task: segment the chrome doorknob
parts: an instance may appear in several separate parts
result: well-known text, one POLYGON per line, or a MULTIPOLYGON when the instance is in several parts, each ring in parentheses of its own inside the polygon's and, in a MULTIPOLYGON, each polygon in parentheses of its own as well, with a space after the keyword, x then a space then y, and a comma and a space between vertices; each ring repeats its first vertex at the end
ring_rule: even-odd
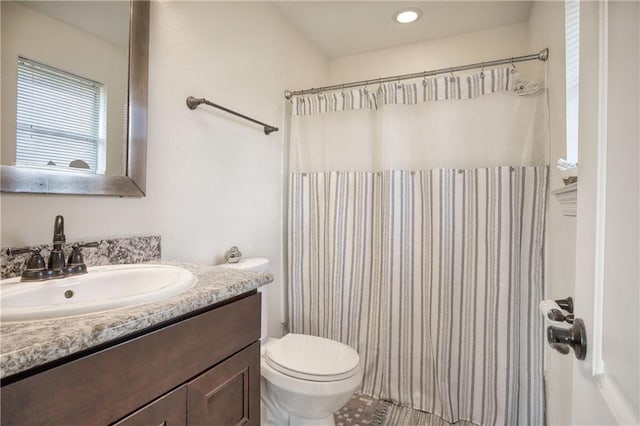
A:
POLYGON ((569 354, 569 348, 572 348, 577 359, 584 360, 586 356, 587 346, 586 329, 582 320, 578 318, 576 318, 571 328, 562 328, 551 326, 547 327, 547 339, 552 348, 563 354, 569 354))

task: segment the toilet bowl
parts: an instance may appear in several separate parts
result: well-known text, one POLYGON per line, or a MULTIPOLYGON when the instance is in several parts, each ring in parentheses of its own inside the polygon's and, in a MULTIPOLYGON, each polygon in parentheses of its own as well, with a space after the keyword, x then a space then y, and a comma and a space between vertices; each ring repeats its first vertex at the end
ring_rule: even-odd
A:
POLYGON ((303 425, 307 426, 334 425, 333 413, 345 405, 360 386, 363 374, 358 353, 348 346, 332 340, 318 337, 291 333, 280 339, 271 339, 261 346, 261 393, 263 425, 303 425))
MULTIPOLYGON (((263 326, 261 340, 261 416, 263 425, 330 426, 335 425, 333 414, 346 404, 362 383, 363 370, 358 353, 350 347, 339 342, 315 336, 291 333, 279 338, 266 338, 266 307, 263 302, 262 315, 263 326)), ((248 258, 234 264, 225 264, 221 266, 250 271, 265 272, 270 266, 267 258, 248 258)))

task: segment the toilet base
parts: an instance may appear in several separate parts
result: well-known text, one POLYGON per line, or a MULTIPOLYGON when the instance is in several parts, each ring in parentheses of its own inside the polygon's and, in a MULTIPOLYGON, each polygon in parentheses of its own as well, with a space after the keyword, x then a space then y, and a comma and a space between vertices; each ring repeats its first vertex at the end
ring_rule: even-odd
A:
MULTIPOLYGON (((276 401, 268 398, 262 392, 260 405, 261 413, 261 426, 335 426, 335 422, 333 414, 330 415, 324 418, 305 418, 291 414, 276 401)), ((267 385, 262 378, 263 391, 267 385)))
POLYGON ((276 407, 269 401, 262 399, 261 402, 261 426, 335 426, 335 421, 333 415, 320 419, 313 419, 305 418, 290 414, 280 408, 276 407))
POLYGON ((268 386, 262 378, 261 403, 260 401, 261 417, 261 426, 285 426, 289 425, 289 413, 274 400, 270 399, 265 396, 265 388, 268 386))
POLYGON ((294 426, 292 425, 299 426, 335 426, 334 416, 332 415, 322 419, 311 419, 299 417, 300 416, 291 415, 289 421, 289 425, 294 426))

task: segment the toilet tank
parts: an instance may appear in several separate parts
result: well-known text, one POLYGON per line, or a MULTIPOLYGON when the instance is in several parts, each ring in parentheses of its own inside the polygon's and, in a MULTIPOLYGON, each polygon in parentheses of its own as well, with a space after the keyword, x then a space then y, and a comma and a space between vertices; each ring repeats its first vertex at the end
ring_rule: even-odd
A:
POLYGON ((248 271, 255 272, 268 272, 270 268, 270 262, 268 258, 264 257, 253 257, 249 258, 242 258, 239 262, 235 263, 225 263, 217 266, 235 269, 248 271))
MULTIPOLYGON (((226 263, 218 265, 220 267, 255 272, 268 272, 270 268, 270 260, 265 257, 252 257, 250 258, 242 258, 238 263, 226 263)), ((266 286, 264 286, 257 289, 262 293, 261 302, 261 338, 262 342, 266 342, 268 326, 267 291, 266 286)))

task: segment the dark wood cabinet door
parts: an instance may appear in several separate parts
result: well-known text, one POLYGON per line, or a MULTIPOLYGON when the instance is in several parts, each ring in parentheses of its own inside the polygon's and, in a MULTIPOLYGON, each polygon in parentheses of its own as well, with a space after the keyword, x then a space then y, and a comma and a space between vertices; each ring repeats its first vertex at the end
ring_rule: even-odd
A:
POLYGON ((209 370, 187 384, 187 425, 201 426, 260 425, 260 350, 259 341, 255 343, 209 370))
POLYGON ((115 423, 114 426, 182 426, 186 425, 186 386, 182 386, 133 413, 120 421, 115 423))

